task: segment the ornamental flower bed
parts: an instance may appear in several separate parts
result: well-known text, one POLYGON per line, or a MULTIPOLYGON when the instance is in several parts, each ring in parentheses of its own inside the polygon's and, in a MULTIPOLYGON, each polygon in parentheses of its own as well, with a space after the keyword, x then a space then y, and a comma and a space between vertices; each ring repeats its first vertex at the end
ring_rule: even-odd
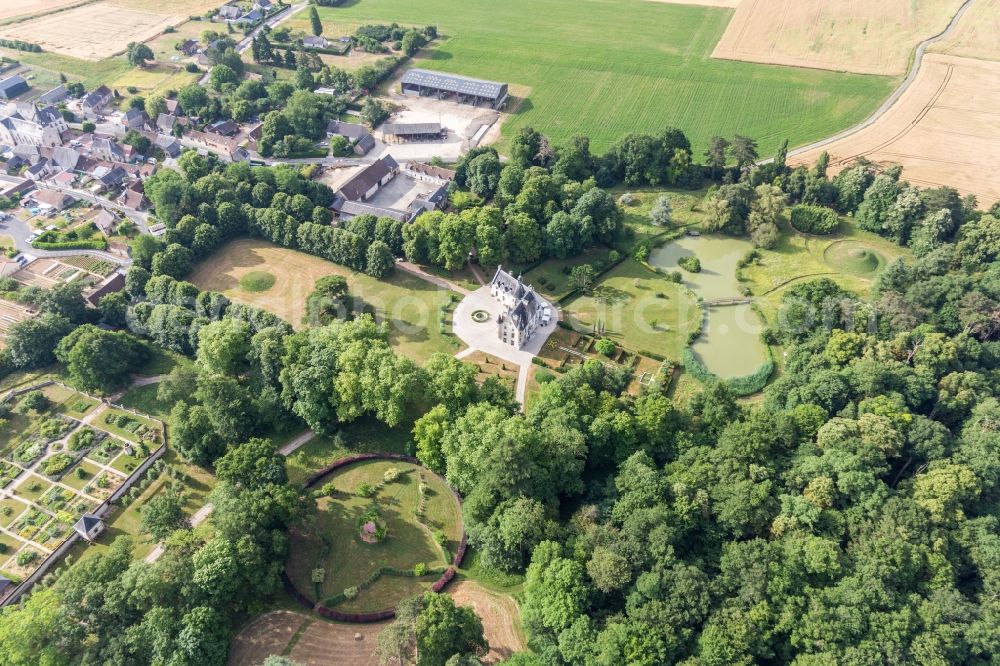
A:
POLYGON ((384 540, 387 535, 387 528, 381 517, 377 507, 373 505, 358 518, 357 525, 359 536, 364 543, 375 544, 384 540))

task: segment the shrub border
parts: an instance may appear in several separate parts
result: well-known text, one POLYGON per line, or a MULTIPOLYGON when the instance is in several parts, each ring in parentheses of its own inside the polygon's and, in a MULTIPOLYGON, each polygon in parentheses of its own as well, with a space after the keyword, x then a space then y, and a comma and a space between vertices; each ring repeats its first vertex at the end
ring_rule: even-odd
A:
MULTIPOLYGON (((326 618, 343 622, 364 623, 378 622, 396 617, 394 609, 368 613, 346 613, 330 608, 319 601, 314 602, 300 592, 287 574, 287 570, 282 570, 281 577, 285 589, 301 606, 314 611, 326 618)), ((332 471, 359 462, 371 460, 396 460, 415 464, 441 479, 461 504, 462 499, 458 492, 432 471, 423 466, 417 458, 403 454, 385 453, 363 453, 339 459, 310 476, 303 485, 305 489, 311 488, 332 471)), ((461 566, 467 547, 467 537, 463 525, 461 539, 452 563, 431 587, 434 592, 441 592, 455 576, 457 567, 461 566)))

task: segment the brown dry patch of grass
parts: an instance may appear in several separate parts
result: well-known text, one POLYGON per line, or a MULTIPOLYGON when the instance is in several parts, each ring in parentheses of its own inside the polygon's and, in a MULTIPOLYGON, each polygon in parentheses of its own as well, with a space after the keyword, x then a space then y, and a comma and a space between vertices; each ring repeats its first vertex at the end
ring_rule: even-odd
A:
POLYGON ((519 611, 517 604, 512 597, 491 592, 475 582, 464 580, 452 585, 448 590, 457 605, 472 608, 482 621, 485 635, 490 647, 488 655, 483 658, 484 663, 493 664, 508 658, 516 652, 520 652, 526 650, 526 644, 520 628, 519 611))
POLYGON ((922 187, 952 186, 964 194, 975 194, 980 205, 987 207, 1000 199, 1000 180, 995 176, 1000 170, 1000 116, 996 111, 1000 106, 1000 63, 930 53, 925 58, 917 79, 889 111, 874 124, 848 137, 823 147, 796 156, 790 161, 796 164, 812 164, 824 149, 831 157, 831 176, 862 156, 879 163, 903 165, 903 178, 922 187))
POLYGON ((233 640, 230 651, 228 666, 256 666, 272 655, 281 655, 288 644, 302 625, 311 619, 302 614, 286 610, 277 610, 257 617, 241 630, 233 640))
POLYGON ((81 59, 94 61, 103 59, 124 51, 128 43, 135 41, 143 41, 161 33, 167 26, 181 22, 182 18, 174 14, 125 8, 105 2, 98 2, 32 19, 0 28, 0 36, 39 44, 43 49, 81 59))
POLYGON ((362 624, 348 624, 317 620, 307 627, 288 655, 291 659, 309 666, 371 666, 379 662, 374 655, 378 635, 389 622, 362 624))
POLYGON ((837 0, 744 0, 737 7, 733 17, 712 55, 717 58, 879 75, 901 75, 906 72, 911 53, 918 43, 942 30, 961 5, 963 0, 927 0, 917 3, 910 0, 837 0))

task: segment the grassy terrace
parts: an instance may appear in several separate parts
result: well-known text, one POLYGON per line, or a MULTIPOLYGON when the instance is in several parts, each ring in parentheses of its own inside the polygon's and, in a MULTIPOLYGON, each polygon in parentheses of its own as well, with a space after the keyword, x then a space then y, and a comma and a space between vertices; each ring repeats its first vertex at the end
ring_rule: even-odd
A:
POLYGON ((458 4, 448 0, 361 0, 341 8, 319 8, 328 34, 340 34, 339 24, 371 22, 437 26, 442 37, 414 65, 511 83, 514 96, 527 98, 502 130, 508 140, 522 126, 532 126, 550 136, 557 145, 579 132, 591 136, 593 148, 599 153, 627 132, 658 130, 667 125, 685 129, 699 156, 711 135, 740 133, 757 138, 763 153, 770 153, 786 136, 794 146, 826 136, 865 117, 892 89, 895 79, 718 60, 709 57, 732 15, 732 10, 629 0, 551 0, 547 2, 471 0, 458 4))

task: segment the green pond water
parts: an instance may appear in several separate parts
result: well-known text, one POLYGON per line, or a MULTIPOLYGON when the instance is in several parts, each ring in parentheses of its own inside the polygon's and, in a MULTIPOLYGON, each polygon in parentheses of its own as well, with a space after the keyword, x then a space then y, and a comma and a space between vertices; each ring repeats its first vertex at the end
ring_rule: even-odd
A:
MULTIPOLYGON (((651 251, 649 264, 670 271, 679 270, 683 276, 685 285, 705 300, 740 297, 739 284, 735 277, 738 260, 753 248, 751 242, 741 239, 714 236, 684 237, 651 251), (701 272, 692 274, 679 268, 677 262, 682 256, 697 256, 701 263, 701 272)), ((768 358, 766 347, 759 341, 762 323, 749 304, 721 306, 705 306, 706 320, 703 334, 691 347, 695 355, 712 372, 723 379, 751 374, 768 358)))

